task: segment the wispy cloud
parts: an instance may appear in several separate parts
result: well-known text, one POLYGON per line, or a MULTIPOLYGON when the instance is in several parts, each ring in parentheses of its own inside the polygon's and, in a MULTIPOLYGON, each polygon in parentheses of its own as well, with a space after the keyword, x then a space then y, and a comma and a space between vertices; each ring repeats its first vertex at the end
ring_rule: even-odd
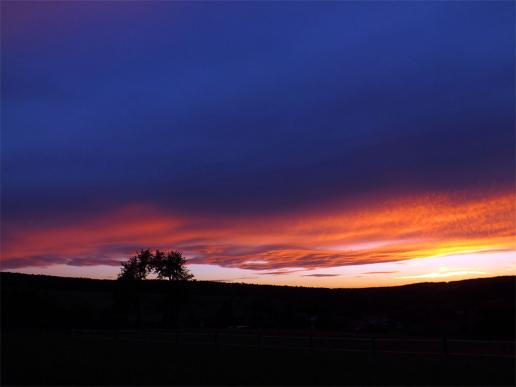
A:
POLYGON ((247 280, 253 280, 257 278, 256 276, 247 276, 243 277, 240 277, 224 279, 213 279, 209 281, 216 282, 231 282, 247 280))
POLYGON ((461 271, 459 270, 457 271, 437 272, 427 273, 416 275, 402 276, 396 277, 402 279, 428 279, 443 278, 456 276, 477 275, 485 275, 490 273, 482 271, 471 271, 465 270, 461 271))
POLYGON ((450 195, 431 195, 393 199, 350 207, 333 205, 332 210, 302 211, 285 214, 243 218, 197 217, 162 212, 153 206, 132 206, 81 222, 62 226, 28 228, 10 224, 2 248, 2 268, 64 264, 79 266, 100 264, 115 265, 139 248, 175 248, 183 250, 192 263, 260 271, 272 275, 283 275, 300 270, 401 261, 416 258, 434 257, 470 253, 483 253, 515 250, 515 194, 510 193, 468 198, 450 195), (383 242, 375 245, 375 239, 383 242), (393 240, 387 245, 384 240, 393 240))
POLYGON ((263 275, 272 275, 276 276, 277 275, 287 275, 301 271, 304 271, 304 269, 296 270, 288 270, 282 269, 284 270, 268 271, 262 272, 258 272, 258 274, 263 275))
POLYGON ((341 274, 324 273, 319 273, 315 274, 307 274, 303 276, 310 277, 333 277, 338 276, 341 274))

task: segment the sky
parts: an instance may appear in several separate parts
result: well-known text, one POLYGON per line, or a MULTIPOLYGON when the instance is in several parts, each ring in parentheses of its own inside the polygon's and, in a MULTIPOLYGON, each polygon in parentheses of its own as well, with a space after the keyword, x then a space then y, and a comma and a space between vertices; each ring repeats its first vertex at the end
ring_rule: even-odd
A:
POLYGON ((222 2, 123 1, 67 2, 1 1, 1 271, 116 279, 121 262, 142 248, 182 250, 196 279, 301 286, 350 287, 382 286, 516 274, 515 65, 515 3, 510 1, 222 2))

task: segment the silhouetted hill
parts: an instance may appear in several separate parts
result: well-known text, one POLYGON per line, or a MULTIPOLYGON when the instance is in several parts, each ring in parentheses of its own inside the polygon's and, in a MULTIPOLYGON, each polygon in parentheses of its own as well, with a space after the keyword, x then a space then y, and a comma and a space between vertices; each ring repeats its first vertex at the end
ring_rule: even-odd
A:
POLYGON ((48 329, 95 328, 114 329, 137 328, 222 328, 239 327, 250 330, 298 330, 313 329, 333 334, 352 335, 408 335, 514 339, 516 276, 437 283, 424 283, 393 287, 354 289, 335 289, 256 285, 199 281, 178 283, 153 280, 144 281, 132 285, 118 281, 30 275, 0 272, 2 303, 2 330, 43 328, 48 329))

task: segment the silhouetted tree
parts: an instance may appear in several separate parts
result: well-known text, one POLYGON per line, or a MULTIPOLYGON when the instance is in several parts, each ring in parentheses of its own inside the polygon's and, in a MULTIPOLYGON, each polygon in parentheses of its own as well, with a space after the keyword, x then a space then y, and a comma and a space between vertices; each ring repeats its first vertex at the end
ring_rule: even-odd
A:
MULTIPOLYGON (((159 268, 163 266, 163 263, 166 257, 166 256, 165 252, 161 251, 162 250, 157 249, 154 254, 151 263, 151 270, 155 273, 157 274, 159 268)), ((157 275, 158 279, 161 279, 159 275, 157 275)))
POLYGON ((194 277, 186 267, 186 260, 181 252, 177 251, 172 251, 165 253, 157 250, 152 263, 154 271, 159 279, 167 278, 169 280, 183 281, 192 279, 194 277))
POLYGON ((139 251, 126 262, 122 262, 122 269, 117 279, 122 280, 123 290, 123 298, 127 304, 135 306, 136 316, 137 318, 136 323, 138 328, 141 327, 142 310, 141 299, 141 290, 139 284, 140 280, 144 280, 151 271, 151 264, 153 256, 149 249, 139 251))
POLYGON ((135 255, 130 258, 127 262, 122 262, 122 268, 118 278, 122 280, 141 280, 145 279, 152 269, 152 264, 154 257, 152 253, 148 250, 142 250, 135 255))
POLYGON ((165 253, 157 249, 154 254, 148 250, 142 250, 132 257, 126 262, 122 262, 122 268, 118 278, 122 280, 142 280, 146 278, 149 273, 154 272, 158 279, 164 279, 180 281, 190 280, 194 277, 186 267, 186 260, 181 252, 173 250, 165 253))

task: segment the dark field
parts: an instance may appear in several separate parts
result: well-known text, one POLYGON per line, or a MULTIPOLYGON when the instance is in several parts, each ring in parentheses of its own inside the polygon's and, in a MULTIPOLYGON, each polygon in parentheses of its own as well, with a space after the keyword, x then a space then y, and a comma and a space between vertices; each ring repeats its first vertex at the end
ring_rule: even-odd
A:
POLYGON ((433 354, 353 352, 247 347, 237 347, 194 344, 178 344, 166 342, 109 338, 99 336, 57 333, 16 333, 3 336, 4 355, 2 377, 3 385, 470 385, 475 386, 514 385, 514 357, 440 355, 433 354))
POLYGON ((2 274, 2 385, 366 385, 513 386, 515 382, 514 349, 514 276, 436 284, 424 284, 382 289, 313 289, 196 282, 180 284, 148 281, 126 289, 116 282, 2 274))

